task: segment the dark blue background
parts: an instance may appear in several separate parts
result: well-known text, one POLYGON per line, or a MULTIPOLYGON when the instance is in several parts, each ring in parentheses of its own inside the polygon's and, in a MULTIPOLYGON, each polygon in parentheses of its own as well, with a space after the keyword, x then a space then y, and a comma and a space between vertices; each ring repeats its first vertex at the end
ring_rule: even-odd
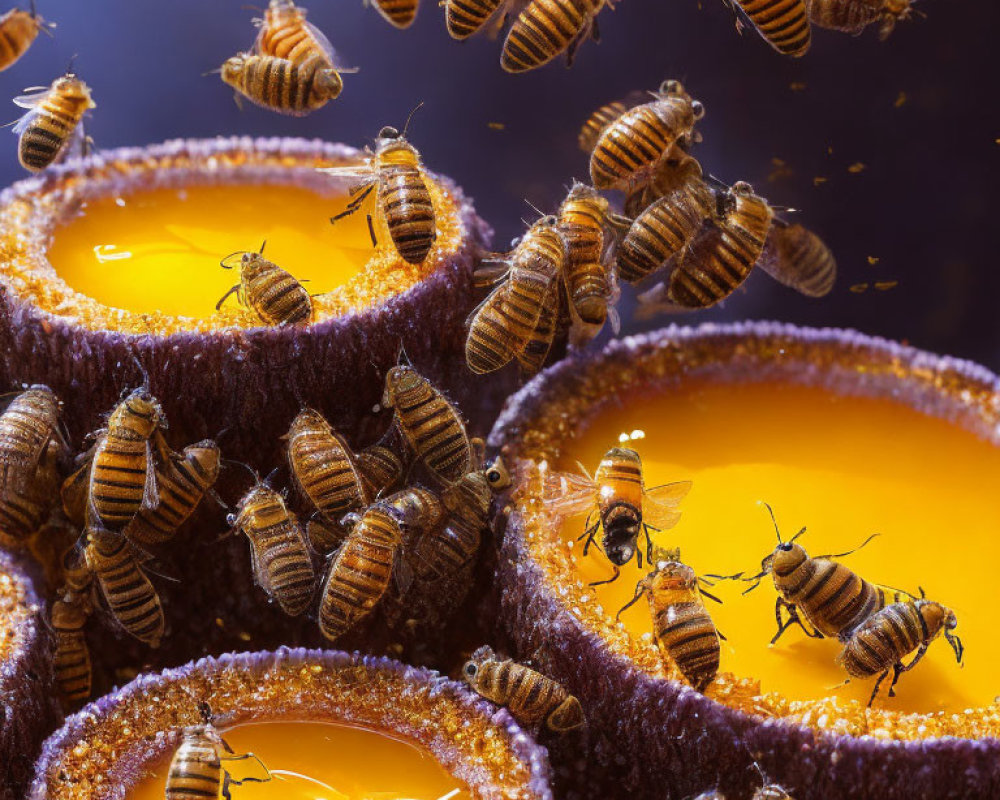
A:
MULTIPOLYGON (((870 32, 859 38, 816 29, 812 51, 802 60, 785 59, 772 51, 751 31, 736 35, 729 10, 714 0, 625 0, 601 15, 602 43, 584 45, 572 71, 557 64, 520 77, 499 70, 499 43, 480 37, 461 44, 448 38, 437 0, 424 0, 416 25, 397 32, 359 0, 316 0, 309 17, 326 32, 346 64, 359 67, 339 99, 306 119, 287 118, 249 106, 241 113, 217 76, 201 76, 253 40, 252 15, 239 0, 38 0, 40 13, 58 23, 55 39, 40 37, 23 61, 0 75, 0 95, 13 96, 26 86, 50 82, 77 53, 76 70, 91 86, 98 105, 87 127, 100 147, 148 143, 174 137, 230 134, 315 136, 361 145, 386 124, 402 125, 410 109, 423 100, 409 132, 430 168, 451 175, 475 198, 479 212, 497 228, 497 243, 507 242, 533 214, 523 199, 552 210, 570 178, 586 176, 586 160, 576 148, 578 126, 593 108, 637 88, 655 88, 664 77, 680 77, 708 110, 700 128, 705 141, 694 151, 706 169, 726 180, 747 179, 773 203, 803 209, 799 218, 825 237, 840 261, 841 280, 830 297, 817 301, 799 297, 758 273, 725 306, 687 319, 772 318, 816 325, 849 326, 1000 367, 1000 265, 995 251, 998 136, 996 42, 1000 11, 995 0, 920 0, 928 19, 903 24, 886 44, 870 32), (900 286, 888 292, 850 293, 850 284, 896 279, 900 286), (775 157, 785 161, 790 174, 769 180, 775 157), (856 161, 867 165, 858 175, 846 171, 856 161), (505 130, 491 130, 488 122, 502 122, 505 130), (906 104, 893 107, 901 91, 906 104)), ((11 135, 0 156, 0 181, 7 183, 21 176, 11 135)))

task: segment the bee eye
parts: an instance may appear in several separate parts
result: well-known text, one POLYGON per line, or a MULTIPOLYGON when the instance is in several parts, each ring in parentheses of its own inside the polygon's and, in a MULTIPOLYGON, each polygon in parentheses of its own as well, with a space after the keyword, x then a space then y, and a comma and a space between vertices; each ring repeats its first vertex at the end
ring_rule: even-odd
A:
POLYGON ((704 116, 705 110, 703 104, 699 101, 694 101, 692 104, 692 109, 694 116, 696 120, 700 120, 704 116))
POLYGON ((230 527, 235 526, 237 518, 236 514, 231 513, 227 515, 226 520, 227 523, 230 527))
POLYGON ((500 480, 500 473, 496 470, 490 470, 487 474, 487 480, 492 483, 496 482, 500 480))
POLYGON ((473 677, 477 674, 478 668, 476 664, 472 662, 470 662, 465 665, 464 672, 468 677, 473 677))

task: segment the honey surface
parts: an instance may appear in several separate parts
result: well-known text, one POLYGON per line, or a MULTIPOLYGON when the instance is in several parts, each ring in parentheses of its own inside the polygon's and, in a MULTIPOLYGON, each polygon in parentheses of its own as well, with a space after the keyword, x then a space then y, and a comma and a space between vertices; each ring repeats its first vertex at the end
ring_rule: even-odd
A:
MULTIPOLYGON (((48 255, 58 274, 74 289, 103 304, 140 313, 158 312, 201 319, 216 315, 215 304, 230 287, 239 282, 238 256, 236 269, 222 269, 219 261, 235 251, 258 250, 266 238, 265 256, 305 284, 312 294, 327 292, 351 280, 362 270, 373 252, 364 211, 330 224, 329 218, 344 208, 347 197, 321 196, 307 189, 281 185, 254 186, 224 185, 155 190, 89 201, 80 216, 56 230, 48 255)), ((234 295, 223 306, 238 304, 234 295)))
MULTIPOLYGON (((436 800, 467 800, 469 795, 430 754, 405 741, 367 729, 315 722, 277 722, 239 726, 223 732, 224 738, 237 754, 254 752, 272 773, 272 780, 265 783, 248 783, 229 787, 233 800, 436 800)), ((129 800, 163 800, 165 779, 169 763, 168 759, 157 766, 153 774, 129 794, 129 800)), ((264 770, 252 760, 223 762, 235 780, 251 777, 266 777, 264 770)))
MULTIPOLYGON (((900 678, 895 699, 886 699, 887 681, 875 706, 902 712, 955 711, 992 704, 1000 689, 995 668, 1000 656, 994 609, 1000 548, 1000 503, 996 501, 1000 475, 1000 450, 947 423, 889 401, 835 396, 822 390, 774 384, 716 385, 691 383, 666 394, 636 400, 599 417, 569 448, 563 468, 569 471, 577 458, 593 472, 606 449, 618 443, 620 434, 640 430, 646 435, 630 443, 642 456, 647 487, 678 480, 693 480, 693 487, 681 506, 683 516, 675 528, 653 536, 655 545, 681 548, 681 558, 699 573, 755 573, 776 544, 775 532, 762 501, 772 504, 785 540, 807 525, 800 542, 811 556, 850 551, 872 533, 882 534, 859 551, 840 560, 869 581, 925 594, 956 611, 959 623, 956 632, 967 646, 963 668, 942 636, 933 642, 923 662, 900 678)), ((761 690, 803 700, 835 696, 867 702, 875 680, 859 680, 834 688, 848 677, 833 660, 841 648, 837 641, 808 639, 797 626, 786 631, 773 648, 767 645, 776 631, 774 585, 769 575, 754 592, 742 597, 746 582, 724 582, 711 589, 725 604, 705 603, 726 640, 722 643, 721 671, 760 680, 761 690)), ((614 584, 588 589, 611 618, 633 595, 636 583, 646 572, 633 561, 614 584)), ((613 573, 605 557, 594 549, 584 560, 580 543, 571 547, 585 582, 607 578, 613 573)), ((643 599, 621 617, 635 638, 650 635, 648 603, 643 599)), ((573 540, 583 531, 584 517, 570 517, 562 528, 563 539, 573 540)))

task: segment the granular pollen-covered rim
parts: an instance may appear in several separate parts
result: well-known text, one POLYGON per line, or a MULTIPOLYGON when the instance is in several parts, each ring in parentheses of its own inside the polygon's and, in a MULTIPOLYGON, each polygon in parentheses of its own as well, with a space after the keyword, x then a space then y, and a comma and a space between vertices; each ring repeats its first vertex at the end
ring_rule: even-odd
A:
MULTIPOLYGON (((75 217, 84 201, 144 191, 200 185, 294 185, 332 198, 345 196, 346 185, 316 171, 317 168, 359 163, 365 154, 348 146, 295 139, 241 139, 177 140, 145 148, 127 148, 99 152, 85 159, 73 160, 9 187, 0 196, 0 283, 18 300, 36 307, 40 312, 90 331, 112 331, 124 334, 151 334, 159 336, 261 326, 254 314, 233 302, 211 317, 202 319, 161 313, 142 313, 107 306, 67 285, 46 255, 55 229, 75 217)), ((313 298, 315 325, 352 313, 360 313, 383 300, 404 294, 447 266, 470 236, 461 194, 448 180, 425 172, 435 208, 438 238, 426 260, 420 265, 407 264, 388 243, 377 248, 358 274, 341 286, 313 298)))
POLYGON ((508 715, 432 671, 406 666, 388 659, 334 651, 281 648, 274 652, 235 654, 203 659, 162 673, 140 676, 122 689, 96 701, 71 718, 45 744, 28 797, 34 800, 99 800, 121 797, 141 779, 147 769, 177 748, 182 727, 202 722, 199 703, 208 703, 218 729, 251 722, 286 721, 320 721, 368 727, 408 739, 429 751, 451 775, 465 784, 473 797, 485 800, 551 800, 547 754, 508 715))

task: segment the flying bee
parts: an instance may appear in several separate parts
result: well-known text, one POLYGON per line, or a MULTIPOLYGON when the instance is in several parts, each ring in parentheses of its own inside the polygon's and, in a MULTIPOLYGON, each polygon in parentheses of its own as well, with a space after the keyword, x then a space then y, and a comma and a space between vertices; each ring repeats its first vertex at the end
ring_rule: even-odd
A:
POLYGON ((92 684, 92 668, 90 654, 83 630, 91 611, 82 599, 70 592, 53 603, 50 616, 50 622, 54 637, 53 665, 56 682, 64 709, 68 711, 90 697, 92 684))
POLYGON ((46 23, 37 13, 35 7, 35 0, 31 0, 31 12, 16 8, 11 9, 0 18, 0 71, 4 71, 15 64, 29 48, 36 38, 39 32, 44 31, 48 32, 54 25, 46 23))
POLYGON ((493 17, 501 6, 505 7, 509 4, 509 0, 443 0, 447 31, 453 39, 464 40, 478 31, 493 17))
POLYGON ((526 666, 508 659, 500 659, 489 646, 482 646, 473 653, 463 667, 462 676, 466 683, 477 693, 493 702, 506 707, 519 722, 529 725, 535 725, 544 721, 547 728, 555 733, 563 733, 585 725, 584 713, 578 700, 556 681, 526 666))
POLYGON ((559 231, 566 243, 566 255, 563 273, 568 303, 582 324, 589 329, 589 338, 593 338, 608 318, 616 334, 620 328, 620 321, 612 303, 617 293, 613 275, 608 265, 610 255, 616 240, 614 233, 622 226, 619 218, 611 213, 608 201, 590 186, 575 182, 559 209, 559 231))
POLYGON ((691 481, 681 481, 648 488, 644 485, 641 457, 634 449, 614 446, 604 456, 592 478, 581 465, 582 475, 566 473, 549 473, 545 475, 544 490, 546 506, 556 514, 564 517, 589 511, 581 539, 587 539, 582 554, 586 555, 599 529, 604 528, 600 547, 614 566, 613 578, 597 583, 609 583, 617 578, 622 567, 635 556, 641 568, 643 556, 637 546, 640 533, 645 533, 647 563, 652 563, 652 543, 648 530, 668 530, 679 521, 680 513, 675 509, 691 488, 691 481))
POLYGON ((125 537, 112 532, 91 527, 87 531, 87 544, 84 552, 87 566, 95 576, 113 617, 124 630, 137 639, 154 648, 158 647, 164 633, 165 623, 161 602, 158 594, 134 555, 125 537))
POLYGON ((590 165, 591 182, 597 189, 619 189, 629 192, 635 187, 647 183, 661 163, 698 138, 693 126, 704 116, 704 108, 700 102, 692 100, 679 81, 669 80, 663 83, 650 101, 629 109, 605 128, 598 137, 591 154, 590 165))
POLYGON ((440 482, 446 484, 453 482, 469 471, 472 457, 469 437, 457 407, 439 390, 411 366, 398 364, 386 373, 382 407, 394 409, 394 421, 411 449, 440 482))
POLYGON ((572 65, 576 50, 587 37, 593 35, 597 38, 596 15, 609 3, 605 0, 530 0, 514 21, 504 43, 501 59, 501 67, 507 72, 518 73, 530 70, 546 64, 563 52, 567 52, 567 66, 572 65))
MULTIPOLYGON (((556 317, 561 301, 559 280, 565 267, 567 249, 565 240, 559 231, 557 217, 550 215, 541 218, 532 225, 509 255, 483 260, 488 263, 496 263, 507 267, 497 280, 497 286, 470 316, 468 337, 466 343, 466 361, 471 371, 482 374, 498 370, 517 357, 523 371, 530 374, 539 368, 554 337, 556 317)), ((492 269, 486 268, 479 272, 492 276, 492 269)))
POLYGON ((419 0, 372 0, 376 9, 383 18, 396 28, 401 29, 407 28, 414 22, 419 6, 419 0))
POLYGON ((344 84, 340 75, 343 70, 329 65, 326 55, 312 54, 297 63, 281 58, 244 52, 227 59, 219 70, 223 82, 235 90, 238 105, 240 97, 245 97, 258 106, 290 116, 304 116, 320 108, 340 95, 344 84))
MULTIPOLYGON (((351 189, 352 198, 345 210, 331 218, 332 222, 358 212, 371 192, 376 190, 376 219, 383 219, 397 251, 404 260, 412 264, 420 264, 425 261, 437 236, 435 212, 431 195, 424 177, 419 152, 405 137, 405 126, 403 133, 392 127, 383 127, 377 138, 374 151, 361 165, 325 168, 320 171, 336 177, 358 178, 362 180, 351 189)), ((368 223, 373 245, 378 246, 372 215, 368 214, 368 223)))
POLYGON ((142 508, 124 529, 124 535, 131 541, 140 545, 156 545, 168 541, 182 524, 189 518, 206 494, 212 495, 221 506, 221 502, 212 489, 219 475, 221 456, 218 445, 210 438, 185 447, 182 457, 173 453, 157 473, 159 504, 154 508, 142 508))
POLYGON ((96 106, 91 96, 89 87, 73 73, 68 73, 56 79, 49 87, 37 87, 14 99, 15 104, 28 110, 18 121, 12 130, 19 138, 18 156, 21 166, 31 172, 38 172, 62 159, 72 150, 84 151, 88 145, 82 122, 85 113, 96 106))
POLYGON ((264 324, 281 326, 307 323, 312 320, 313 312, 311 296, 301 283, 285 270, 263 257, 266 240, 257 252, 244 251, 231 254, 219 263, 224 269, 231 269, 234 265, 228 261, 239 254, 240 282, 229 289, 216 305, 217 312, 229 296, 235 293, 239 302, 253 310, 264 324))
POLYGON ((211 723, 211 712, 204 703, 201 708, 204 723, 183 728, 181 735, 181 742, 174 754, 169 767, 165 787, 165 800, 204 800, 208 798, 230 798, 230 786, 249 782, 262 783, 271 781, 271 773, 260 759, 254 753, 236 754, 211 723), (248 759, 256 761, 267 774, 266 778, 248 777, 238 780, 232 778, 223 763, 248 759))
POLYGON ((89 468, 86 518, 89 525, 114 531, 121 530, 143 508, 155 509, 159 504, 153 446, 161 453, 168 452, 161 433, 167 423, 158 401, 143 386, 129 394, 110 414, 106 428, 98 433, 89 468))
POLYGON ((260 29, 254 44, 254 52, 260 55, 283 59, 295 64, 307 63, 314 57, 325 60, 328 67, 334 67, 334 54, 332 46, 326 36, 314 25, 306 20, 307 11, 290 0, 270 0, 268 7, 264 12, 264 19, 254 20, 260 29))
POLYGON ((810 0, 808 7, 810 21, 819 27, 831 29, 858 35, 869 25, 875 22, 879 22, 879 38, 884 41, 890 35, 899 21, 908 19, 917 12, 913 9, 911 0, 810 0))
POLYGON ((61 409, 59 400, 49 387, 37 384, 15 396, 0 416, 0 497, 8 497, 15 491, 27 488, 50 442, 54 440, 63 441, 58 427, 61 409))
POLYGON ((59 443, 51 439, 39 463, 35 469, 33 478, 21 489, 13 489, 4 496, 0 494, 0 542, 9 539, 19 543, 27 542, 42 525, 52 507, 55 494, 59 484, 58 461, 61 450, 59 443))
POLYGON ((895 697, 894 688, 902 673, 912 670, 925 654, 930 643, 942 632, 955 653, 957 662, 961 665, 964 648, 960 639, 951 632, 957 627, 957 618, 953 611, 937 603, 921 598, 891 604, 873 614, 852 630, 836 660, 853 678, 866 678, 879 675, 868 702, 871 706, 883 681, 892 670, 893 676, 888 693, 889 697, 895 697), (918 651, 910 662, 904 666, 902 659, 914 650, 918 651))
POLYGON ((811 31, 806 0, 734 0, 740 7, 765 41, 781 54, 800 58, 808 51, 811 44, 811 31))
POLYGON ((637 283, 665 266, 672 259, 679 261, 683 259, 708 218, 713 215, 714 195, 698 173, 656 200, 636 216, 618 248, 617 258, 620 278, 628 283, 637 283))
POLYGON ((315 573, 306 540, 296 517, 287 508, 282 495, 262 482, 258 482, 240 501, 235 514, 230 515, 228 521, 234 532, 244 533, 250 542, 252 569, 256 582, 272 600, 277 602, 283 612, 290 616, 298 616, 305 611, 313 595, 315 573))
POLYGON ((809 297, 823 297, 833 289, 837 274, 837 267, 835 258, 823 241, 814 233, 798 224, 791 224, 776 218, 770 230, 765 250, 758 265, 777 281, 796 290, 809 297))
POLYGON ((678 561, 663 561, 637 584, 635 596, 617 614, 616 621, 624 611, 645 595, 648 599, 655 638, 662 654, 674 662, 684 677, 697 691, 702 692, 714 679, 720 666, 720 635, 702 600, 703 596, 721 602, 699 586, 699 579, 692 568, 678 561))
POLYGON ((772 508, 765 504, 775 528, 778 544, 772 553, 762 560, 761 573, 744 579, 755 582, 744 593, 754 590, 768 573, 772 576, 778 595, 774 610, 779 629, 769 643, 774 644, 789 627, 796 623, 809 636, 814 638, 837 637, 842 641, 865 620, 887 605, 889 597, 896 603, 905 593, 870 583, 833 559, 844 557, 867 545, 877 534, 870 536, 858 547, 844 553, 810 557, 796 540, 806 532, 805 526, 788 541, 782 541, 772 508), (799 612, 812 627, 811 632, 799 617, 799 612), (788 613, 787 619, 782 620, 782 609, 788 613))

